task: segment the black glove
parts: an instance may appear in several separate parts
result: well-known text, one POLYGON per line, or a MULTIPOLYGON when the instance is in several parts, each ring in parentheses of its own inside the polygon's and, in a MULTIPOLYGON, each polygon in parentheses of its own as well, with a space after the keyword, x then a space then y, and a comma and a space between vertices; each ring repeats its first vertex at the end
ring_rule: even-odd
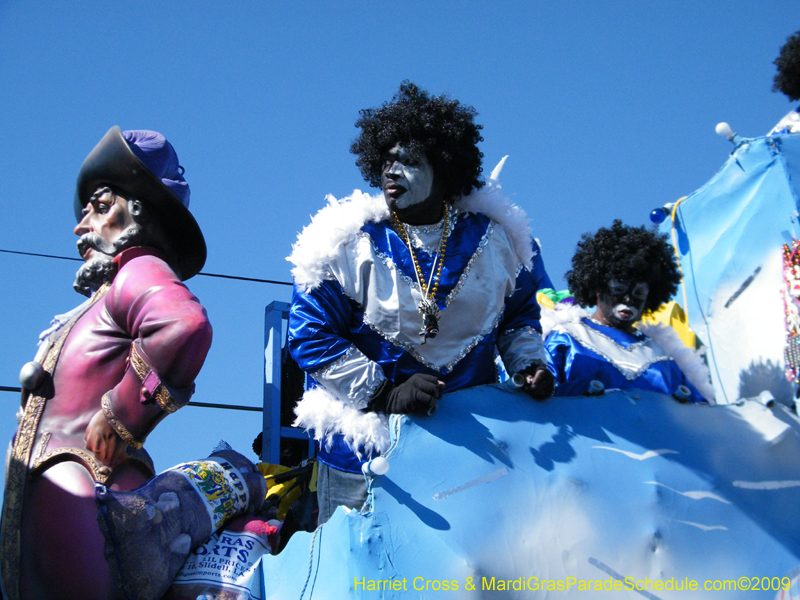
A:
POLYGON ((432 414, 436 407, 436 402, 442 393, 436 376, 422 374, 415 374, 402 384, 396 385, 386 379, 378 388, 368 404, 368 410, 382 412, 389 414, 409 414, 413 413, 432 414))
POLYGON ((541 365, 534 364, 518 372, 525 377, 526 382, 523 386, 523 390, 536 400, 544 400, 551 396, 554 390, 554 380, 553 376, 547 368, 541 365))

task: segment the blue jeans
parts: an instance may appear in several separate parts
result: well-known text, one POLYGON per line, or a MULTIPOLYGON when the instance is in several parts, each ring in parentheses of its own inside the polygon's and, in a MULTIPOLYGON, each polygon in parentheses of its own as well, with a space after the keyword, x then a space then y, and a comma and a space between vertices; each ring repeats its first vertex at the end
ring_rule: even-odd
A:
POLYGON ((352 509, 361 509, 367 498, 367 491, 365 477, 361 474, 350 473, 333 468, 322 462, 318 462, 317 494, 319 509, 318 524, 320 525, 328 521, 338 506, 343 505, 352 509))

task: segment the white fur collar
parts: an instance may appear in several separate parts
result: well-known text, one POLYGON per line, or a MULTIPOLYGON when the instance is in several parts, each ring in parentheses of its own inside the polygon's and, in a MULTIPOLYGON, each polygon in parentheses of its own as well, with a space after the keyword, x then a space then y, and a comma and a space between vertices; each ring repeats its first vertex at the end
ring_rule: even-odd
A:
MULTIPOLYGON (((352 195, 339 200, 331 195, 326 196, 328 204, 317 213, 299 235, 287 260, 293 264, 292 274, 296 285, 304 291, 314 288, 331 276, 327 266, 337 253, 338 246, 353 240, 366 223, 382 221, 389 218, 389 212, 381 193, 370 195, 355 189, 352 195)), ((531 228, 526 213, 503 196, 497 179, 507 157, 504 157, 493 171, 485 186, 458 201, 455 206, 462 212, 483 214, 499 224, 508 234, 520 263, 531 270, 533 253, 531 228)))
MULTIPOLYGON (((714 404, 715 390, 711 382, 709 370, 703 359, 705 349, 696 352, 686 346, 671 327, 661 324, 640 323, 637 324, 637 329, 658 343, 666 352, 670 354, 686 377, 710 403, 714 404)), ((588 311, 576 305, 562 305, 554 310, 542 307, 541 323, 544 339, 556 326, 579 321, 581 318, 591 316, 588 311)))
POLYGON ((379 222, 389 217, 389 211, 381 195, 371 196, 356 189, 351 196, 338 200, 332 195, 325 196, 328 204, 317 213, 299 235, 287 260, 296 266, 291 270, 296 285, 305 291, 316 287, 331 274, 326 266, 333 259, 340 245, 354 239, 364 224, 371 222, 379 222))

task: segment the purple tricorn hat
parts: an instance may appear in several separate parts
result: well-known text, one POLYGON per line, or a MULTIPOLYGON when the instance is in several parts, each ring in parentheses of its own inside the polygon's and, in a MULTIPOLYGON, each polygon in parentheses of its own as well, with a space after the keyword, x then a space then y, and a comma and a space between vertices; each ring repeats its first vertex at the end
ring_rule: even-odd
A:
POLYGON ((178 158, 172 145, 159 133, 150 131, 123 131, 115 125, 106 134, 84 161, 78 174, 74 204, 75 216, 79 223, 82 218, 82 211, 98 188, 105 185, 132 198, 136 198, 153 211, 168 237, 174 254, 169 258, 175 262, 182 280, 187 280, 199 272, 205 263, 207 252, 204 237, 196 221, 188 209, 190 194, 189 187, 183 177, 183 169, 178 163, 178 158))

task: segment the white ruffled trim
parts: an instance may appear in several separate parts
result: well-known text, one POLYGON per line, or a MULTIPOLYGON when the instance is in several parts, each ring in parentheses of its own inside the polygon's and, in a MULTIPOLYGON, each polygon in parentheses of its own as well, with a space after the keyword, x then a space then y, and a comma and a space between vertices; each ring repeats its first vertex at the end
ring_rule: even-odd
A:
POLYGON ((346 242, 353 241, 365 223, 378 222, 389 218, 389 212, 381 194, 372 196, 356 189, 351 196, 338 200, 332 195, 325 196, 328 204, 317 213, 299 235, 287 260, 296 266, 292 270, 295 284, 304 291, 315 288, 324 280, 332 277, 327 265, 336 255, 339 247, 346 242))
POLYGON ((576 322, 585 317, 589 317, 590 313, 585 309, 577 305, 571 304, 559 304, 554 310, 541 305, 541 315, 540 322, 542 329, 542 336, 545 341, 549 334, 556 326, 576 322))
POLYGON ((483 214, 499 224, 506 231, 510 238, 515 252, 521 263, 528 270, 532 270, 533 247, 532 243, 533 237, 529 219, 523 209, 513 203, 502 194, 501 187, 498 178, 508 156, 505 156, 492 172, 484 187, 479 190, 474 190, 469 196, 463 197, 456 203, 456 207, 463 212, 483 214))
POLYGON ((363 412, 338 399, 321 387, 306 391, 294 410, 297 417, 292 426, 304 428, 307 433, 313 432, 314 439, 329 449, 334 434, 342 434, 349 447, 362 459, 365 458, 357 451, 362 446, 367 456, 383 453, 390 447, 390 437, 387 416, 381 413, 371 412, 363 412))
MULTIPOLYGON (((287 260, 293 264, 292 274, 296 285, 304 291, 315 288, 323 281, 332 277, 328 264, 337 256, 339 247, 347 242, 354 242, 363 225, 369 222, 380 222, 390 217, 382 192, 371 196, 356 189, 352 195, 339 200, 329 194, 326 198, 328 204, 317 213, 299 235, 287 260)), ((455 207, 461 212, 484 214, 502 227, 508 234, 514 251, 522 265, 531 271, 533 258, 532 231, 526 213, 502 194, 497 178, 507 157, 504 157, 493 171, 485 186, 456 202, 455 207)))
MULTIPOLYGON (((715 389, 711 383, 710 372, 702 357, 705 353, 705 348, 695 351, 685 345, 680 338, 675 330, 665 324, 647 324, 640 322, 635 326, 640 331, 658 343, 675 361, 689 382, 693 384, 704 398, 708 400, 710 404, 715 404, 715 389)), ((558 325, 579 321, 582 317, 589 317, 590 313, 585 309, 576 305, 560 305, 555 310, 542 307, 541 323, 543 331, 543 338, 547 338, 548 334, 558 325)))

